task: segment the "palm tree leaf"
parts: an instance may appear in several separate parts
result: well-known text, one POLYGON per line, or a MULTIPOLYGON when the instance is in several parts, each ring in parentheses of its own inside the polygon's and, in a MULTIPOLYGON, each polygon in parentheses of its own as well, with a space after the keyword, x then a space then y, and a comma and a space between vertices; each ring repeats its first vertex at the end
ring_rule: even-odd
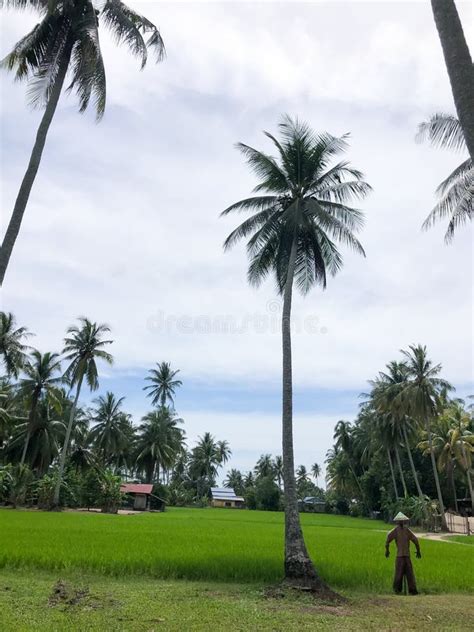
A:
POLYGON ((416 142, 420 143, 427 140, 435 147, 451 149, 458 151, 465 149, 466 145, 462 129, 458 119, 452 115, 441 113, 436 113, 427 121, 421 123, 418 128, 418 132, 416 136, 416 142))
POLYGON ((101 12, 101 16, 105 24, 112 32, 116 39, 117 43, 126 43, 133 54, 141 59, 141 69, 146 65, 148 54, 147 46, 154 47, 157 57, 157 61, 161 61, 164 57, 165 52, 164 45, 158 30, 151 22, 131 9, 119 0, 107 0, 101 12), (142 34, 151 32, 151 36, 146 44, 142 34))

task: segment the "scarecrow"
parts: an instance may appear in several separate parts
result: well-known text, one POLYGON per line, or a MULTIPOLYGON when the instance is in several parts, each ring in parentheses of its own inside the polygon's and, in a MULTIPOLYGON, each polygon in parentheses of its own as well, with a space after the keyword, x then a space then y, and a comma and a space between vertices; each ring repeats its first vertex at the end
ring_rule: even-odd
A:
POLYGON ((408 586, 408 590, 411 595, 418 594, 415 578, 409 551, 410 541, 413 542, 416 548, 416 557, 421 558, 420 546, 417 538, 414 534, 408 527, 409 518, 400 512, 395 516, 394 521, 397 525, 387 536, 385 548, 385 557, 388 558, 390 554, 389 545, 395 539, 397 550, 397 555, 395 565, 395 572, 393 584, 394 591, 399 594, 402 592, 403 582, 405 576, 408 586))

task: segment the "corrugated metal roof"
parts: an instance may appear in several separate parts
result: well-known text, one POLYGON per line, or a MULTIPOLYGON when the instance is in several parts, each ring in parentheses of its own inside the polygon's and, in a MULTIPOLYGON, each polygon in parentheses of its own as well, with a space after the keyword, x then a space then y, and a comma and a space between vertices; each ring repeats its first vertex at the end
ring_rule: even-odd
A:
POLYGON ((152 493, 153 488, 153 484, 141 484, 127 483, 123 483, 120 487, 120 491, 124 493, 150 494, 152 493))
POLYGON ((211 492, 213 500, 236 501, 244 502, 244 498, 237 496, 232 488, 211 488, 211 492))

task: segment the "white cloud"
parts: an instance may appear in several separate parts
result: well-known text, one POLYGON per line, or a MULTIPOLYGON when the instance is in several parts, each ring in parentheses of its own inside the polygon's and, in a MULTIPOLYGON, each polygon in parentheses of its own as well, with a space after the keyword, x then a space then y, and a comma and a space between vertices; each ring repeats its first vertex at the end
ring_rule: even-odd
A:
MULTIPOLYGON (((240 218, 217 219, 220 211, 233 201, 247 195, 255 181, 232 144, 239 140, 269 148, 261 129, 274 129, 281 111, 298 114, 316 128, 338 133, 352 131, 350 159, 365 172, 375 191, 364 204, 368 224, 361 237, 368 255, 365 261, 346 253, 346 266, 324 293, 316 289, 305 299, 295 299, 294 318, 304 324, 306 318, 316 315, 318 332, 294 334, 294 378, 297 386, 358 389, 403 347, 413 342, 426 342, 434 359, 444 364, 446 376, 460 385, 472 381, 472 234, 469 228, 460 230, 452 247, 443 246, 443 225, 425 234, 418 229, 433 204, 435 187, 462 158, 413 143, 417 124, 435 110, 453 111, 448 81, 428 3, 348 3, 283 4, 145 3, 137 7, 160 25, 169 52, 165 63, 138 72, 136 61, 105 37, 103 41, 108 77, 108 111, 97 127, 91 114, 79 116, 72 95, 60 102, 5 284, 2 304, 38 334, 35 342, 42 348, 59 349, 65 327, 80 313, 113 325, 117 371, 141 370, 156 360, 169 359, 191 377, 277 384, 280 372, 280 343, 278 333, 204 334, 149 327, 157 313, 189 318, 230 316, 241 324, 249 315, 266 316, 275 294, 271 282, 257 292, 247 286, 244 248, 223 255, 221 242, 240 218)), ((40 115, 25 108, 25 88, 2 74, 2 133, 7 149, 3 154, 2 209, 11 209, 29 154, 40 115)), ((36 19, 33 15, 8 12, 2 27, 2 56, 36 19)), ((271 450, 262 430, 255 452, 271 450)), ((188 416, 205 414, 206 402, 198 402, 188 416)), ((461 5, 464 23, 468 29, 469 6, 461 5)))

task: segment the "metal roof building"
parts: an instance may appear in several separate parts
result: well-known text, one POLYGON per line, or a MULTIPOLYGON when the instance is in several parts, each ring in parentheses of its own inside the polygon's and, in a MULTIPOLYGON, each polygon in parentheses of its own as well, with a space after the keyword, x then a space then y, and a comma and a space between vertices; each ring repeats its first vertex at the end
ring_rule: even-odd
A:
POLYGON ((242 507, 245 501, 243 497, 237 496, 232 488, 219 488, 211 488, 211 505, 214 507, 237 508, 242 507))

